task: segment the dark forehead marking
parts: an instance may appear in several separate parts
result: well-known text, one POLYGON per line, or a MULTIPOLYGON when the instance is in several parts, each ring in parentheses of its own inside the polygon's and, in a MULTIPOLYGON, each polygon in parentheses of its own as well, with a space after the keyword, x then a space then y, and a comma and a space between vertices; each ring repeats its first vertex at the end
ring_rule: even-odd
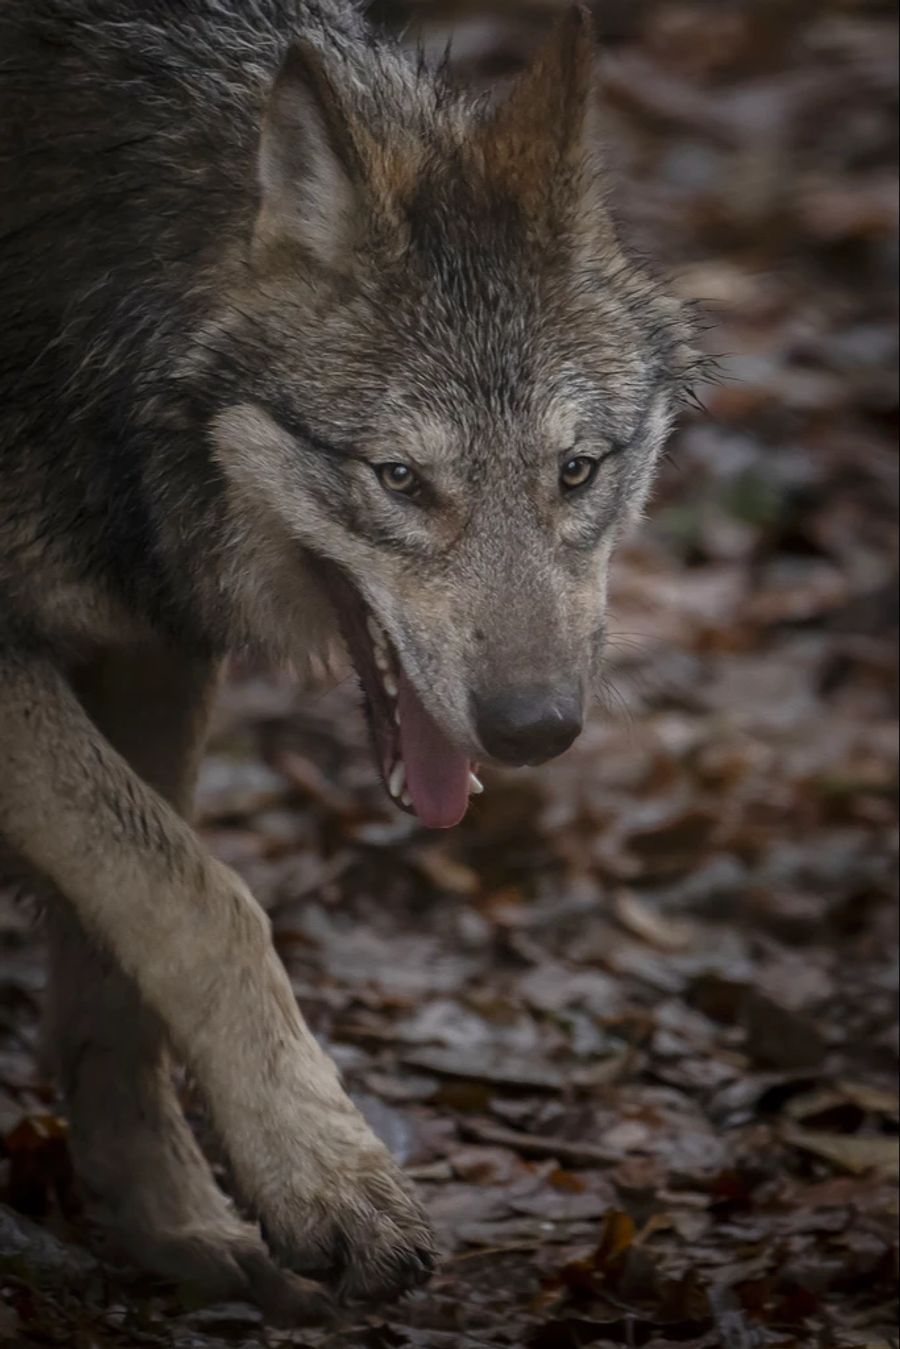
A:
POLYGON ((479 407, 512 412, 528 397, 533 365, 532 334, 535 308, 534 267, 530 265, 527 232, 519 207, 510 197, 479 195, 462 180, 441 178, 422 181, 408 206, 410 245, 405 262, 417 279, 417 302, 406 316, 420 361, 430 366, 435 382, 432 394, 436 402, 465 398, 479 407))
POLYGON ((421 256, 438 259, 444 256, 464 256, 470 251, 494 250, 511 258, 520 254, 527 237, 526 221, 519 203, 508 194, 499 193, 488 184, 477 183, 461 162, 448 160, 445 164, 420 178, 406 204, 406 213, 411 250, 421 256))
POLYGON ((360 443, 352 444, 338 436, 334 438, 320 434, 312 429, 300 415, 287 398, 275 396, 259 400, 259 404, 278 425, 299 443, 324 457, 336 460, 360 460, 366 458, 359 447, 366 437, 360 437, 360 443))

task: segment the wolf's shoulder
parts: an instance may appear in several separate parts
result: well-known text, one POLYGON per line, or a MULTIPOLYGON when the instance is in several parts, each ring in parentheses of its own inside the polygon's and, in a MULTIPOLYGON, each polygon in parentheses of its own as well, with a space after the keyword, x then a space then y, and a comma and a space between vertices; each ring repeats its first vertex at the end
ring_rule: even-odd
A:
POLYGON ((96 59, 117 51, 128 51, 133 61, 136 75, 145 61, 181 62, 185 66, 243 59, 251 63, 279 56, 294 37, 305 36, 324 45, 365 42, 369 31, 356 0, 140 0, 5 0, 0 7, 0 61, 17 46, 34 43, 50 64, 65 54, 92 53, 96 59))

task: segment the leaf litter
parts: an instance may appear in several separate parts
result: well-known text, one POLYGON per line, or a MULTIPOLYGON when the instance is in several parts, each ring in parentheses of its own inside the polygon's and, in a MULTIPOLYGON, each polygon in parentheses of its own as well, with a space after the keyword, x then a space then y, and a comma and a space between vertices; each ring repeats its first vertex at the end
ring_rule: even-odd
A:
MULTIPOLYGON (((71 1175, 61 1106, 38 1064, 41 929, 11 898, 0 911, 0 1344, 279 1349, 579 1349, 594 1345, 744 1349, 896 1349, 897 1226, 896 697, 896 10, 884 0, 733 0, 608 0, 600 7, 603 134, 631 238, 675 271, 679 292, 707 302, 722 376, 678 430, 650 516, 615 568, 609 699, 572 755, 540 773, 493 774, 469 821, 451 838, 427 837, 384 807, 350 688, 305 698, 285 678, 237 669, 224 698, 199 797, 201 832, 265 901, 302 1006, 372 1124, 417 1180, 438 1226, 445 1257, 432 1286, 398 1306, 321 1330, 265 1328, 253 1308, 190 1308, 172 1291, 99 1259, 71 1175)), ((385 22, 413 22, 435 52, 455 24, 454 60, 479 82, 511 73, 535 46, 554 4, 380 3, 385 22)))

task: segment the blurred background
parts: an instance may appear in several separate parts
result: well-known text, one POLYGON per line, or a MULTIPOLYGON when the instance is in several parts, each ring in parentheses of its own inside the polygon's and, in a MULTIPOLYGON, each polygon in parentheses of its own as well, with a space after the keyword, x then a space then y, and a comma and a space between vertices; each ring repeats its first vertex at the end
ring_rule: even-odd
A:
MULTIPOLYGON (((607 0, 597 6, 600 121, 623 234, 688 299, 704 302, 720 375, 682 419, 647 520, 615 567, 608 695, 576 752, 540 773, 487 774, 487 792, 459 832, 436 839, 391 810, 374 778, 353 684, 300 694, 287 678, 239 670, 228 687, 200 789, 200 825, 212 848, 242 872, 269 907, 304 1010, 336 1056, 372 1122, 420 1181, 449 1255, 432 1289, 393 1313, 327 1336, 262 1334, 249 1310, 211 1319, 156 1290, 85 1279, 84 1231, 68 1181, 64 1128, 34 1060, 40 940, 27 909, 9 906, 0 918, 0 1126, 5 1137, 0 1274, 13 1343, 117 1344, 168 1343, 424 1347, 642 1345, 896 1346, 896 1140, 897 10, 884 0, 607 0)), ((377 3, 376 18, 451 59, 462 77, 483 85, 513 75, 535 50, 559 6, 548 3, 377 3)))

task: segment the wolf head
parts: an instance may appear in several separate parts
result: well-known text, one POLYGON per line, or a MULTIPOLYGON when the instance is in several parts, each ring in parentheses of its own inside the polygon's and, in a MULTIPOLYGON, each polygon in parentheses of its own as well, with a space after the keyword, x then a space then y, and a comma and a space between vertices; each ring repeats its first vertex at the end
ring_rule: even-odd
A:
POLYGON ((331 600, 364 686, 381 769, 393 797, 432 827, 450 827, 464 815, 479 760, 531 765, 556 756, 576 740, 602 657, 607 569, 617 537, 642 507, 690 359, 681 314, 622 256, 604 202, 593 136, 592 34, 585 14, 573 9, 531 68, 500 103, 473 102, 389 48, 328 50, 301 43, 288 54, 267 107, 259 154, 260 203, 247 267, 218 330, 241 389, 214 417, 213 439, 243 526, 238 565, 251 567, 261 623, 278 624, 274 593, 287 598, 313 581, 331 600))

